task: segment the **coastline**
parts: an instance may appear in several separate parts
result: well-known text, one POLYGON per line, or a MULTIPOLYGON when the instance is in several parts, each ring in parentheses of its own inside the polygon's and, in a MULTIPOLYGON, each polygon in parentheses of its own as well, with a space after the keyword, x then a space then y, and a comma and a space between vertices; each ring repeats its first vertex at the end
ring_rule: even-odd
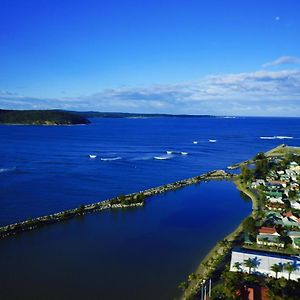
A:
MULTIPOLYGON (((210 261, 216 259, 220 255, 224 255, 224 251, 229 251, 232 247, 228 249, 220 243, 222 241, 219 241, 206 255, 200 262, 194 273, 197 279, 190 281, 189 285, 185 292, 180 296, 180 300, 192 299, 195 293, 201 286, 203 279, 207 279, 206 277, 210 271, 207 265, 210 261)), ((239 179, 236 178, 232 180, 235 185, 237 189, 245 194, 251 199, 252 203, 252 210, 250 214, 245 218, 241 222, 234 230, 225 237, 224 237, 223 241, 226 240, 231 244, 238 240, 242 232, 242 226, 243 222, 246 218, 250 216, 254 216, 259 209, 259 201, 257 196, 249 190, 243 186, 239 179)))

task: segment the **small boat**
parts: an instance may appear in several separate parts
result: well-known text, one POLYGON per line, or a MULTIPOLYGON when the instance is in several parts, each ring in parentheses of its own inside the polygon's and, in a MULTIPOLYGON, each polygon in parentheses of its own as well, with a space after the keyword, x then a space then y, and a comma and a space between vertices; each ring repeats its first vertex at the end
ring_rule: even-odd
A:
POLYGON ((98 156, 96 155, 89 155, 89 158, 94 159, 98 156))
POLYGON ((209 141, 210 143, 214 143, 218 140, 211 139, 209 141))
POLYGON ((166 151, 167 154, 172 154, 174 152, 172 151, 166 151))
POLYGON ((188 152, 181 152, 181 155, 188 155, 188 152))
POLYGON ((198 141, 193 141, 193 144, 198 144, 198 141))

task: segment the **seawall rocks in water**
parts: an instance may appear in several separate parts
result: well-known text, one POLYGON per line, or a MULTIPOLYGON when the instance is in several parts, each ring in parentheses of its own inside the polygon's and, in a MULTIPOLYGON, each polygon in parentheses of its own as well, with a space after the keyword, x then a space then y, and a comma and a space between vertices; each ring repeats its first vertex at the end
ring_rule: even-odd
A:
POLYGON ((96 212, 108 209, 122 208, 139 207, 144 205, 144 198, 163 193, 197 183, 204 180, 232 179, 235 175, 224 171, 225 170, 216 170, 198 176, 182 180, 176 182, 134 193, 102 201, 92 204, 83 205, 79 207, 49 215, 36 218, 0 227, 0 238, 11 236, 23 232, 35 229, 42 226, 66 220, 77 216, 81 216, 88 213, 96 212))

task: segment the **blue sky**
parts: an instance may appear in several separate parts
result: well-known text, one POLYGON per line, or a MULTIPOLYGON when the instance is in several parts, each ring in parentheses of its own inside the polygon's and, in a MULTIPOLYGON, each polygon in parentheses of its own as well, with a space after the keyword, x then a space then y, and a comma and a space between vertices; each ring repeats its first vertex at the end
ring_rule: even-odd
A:
POLYGON ((195 114, 270 115, 300 116, 300 1, 292 0, 206 0, 172 0, 131 1, 127 0, 92 1, 40 0, 1 0, 0 19, 0 108, 30 109, 55 108, 82 110, 181 113, 195 114))

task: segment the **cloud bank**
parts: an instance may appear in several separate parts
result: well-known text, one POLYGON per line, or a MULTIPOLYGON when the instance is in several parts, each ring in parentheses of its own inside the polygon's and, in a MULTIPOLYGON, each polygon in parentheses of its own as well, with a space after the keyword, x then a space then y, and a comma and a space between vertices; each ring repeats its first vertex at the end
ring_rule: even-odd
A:
MULTIPOLYGON (((195 81, 178 84, 169 84, 135 88, 130 87, 105 90, 91 95, 72 98, 44 99, 21 96, 4 91, 0 92, 0 107, 10 109, 54 109, 52 108, 75 110, 117 111, 126 112, 198 114, 233 115, 282 116, 300 116, 300 69, 282 70, 276 71, 262 70, 254 72, 231 74, 220 74, 207 76, 195 81)), ((272 63, 279 63, 296 60, 280 58, 272 63)))
POLYGON ((299 57, 289 56, 282 56, 273 61, 265 63, 262 67, 265 68, 277 66, 281 65, 290 64, 294 65, 296 64, 300 64, 300 59, 299 57))

